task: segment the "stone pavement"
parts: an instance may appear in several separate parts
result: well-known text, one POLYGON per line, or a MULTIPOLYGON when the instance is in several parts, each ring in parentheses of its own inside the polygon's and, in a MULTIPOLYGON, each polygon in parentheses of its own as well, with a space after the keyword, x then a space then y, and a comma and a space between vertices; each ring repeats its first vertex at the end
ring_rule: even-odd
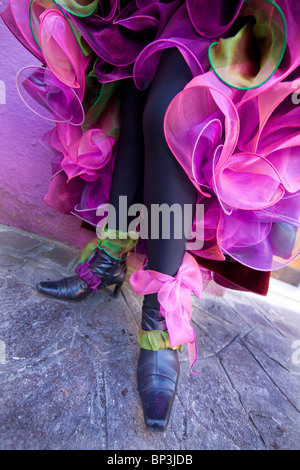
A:
MULTIPOLYGON (((127 281, 123 286, 122 293, 117 300, 110 298, 108 288, 80 304, 51 300, 36 293, 35 284, 42 279, 57 279, 72 272, 77 252, 69 247, 10 227, 0 226, 0 293, 0 450, 223 450, 239 449, 246 450, 300 449, 300 313, 297 302, 289 306, 250 294, 224 290, 212 283, 205 292, 202 300, 194 299, 193 323, 196 333, 199 358, 197 364, 198 376, 190 375, 186 348, 181 355, 181 375, 168 430, 160 435, 145 429, 136 383, 136 368, 138 352, 136 337, 140 320, 142 299, 133 294, 127 281)), ((137 267, 132 259, 131 271, 137 267)))

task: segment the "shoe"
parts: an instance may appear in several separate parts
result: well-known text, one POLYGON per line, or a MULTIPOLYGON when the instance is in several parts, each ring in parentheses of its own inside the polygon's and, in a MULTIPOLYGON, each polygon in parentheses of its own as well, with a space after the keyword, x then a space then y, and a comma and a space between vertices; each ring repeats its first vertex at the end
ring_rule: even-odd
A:
POLYGON ((127 253, 124 254, 120 260, 114 258, 101 249, 97 255, 95 260, 88 266, 84 265, 85 269, 80 269, 83 265, 78 266, 76 270, 78 274, 74 276, 63 278, 57 281, 42 281, 37 284, 37 290, 42 294, 53 298, 70 301, 80 301, 94 294, 97 290, 112 285, 116 285, 112 295, 115 299, 118 295, 126 277, 127 269, 127 253))
POLYGON ((146 264, 131 275, 129 281, 134 291, 139 295, 144 295, 141 329, 138 334, 139 344, 141 349, 138 364, 138 387, 143 407, 146 426, 153 431, 164 431, 168 424, 175 395, 180 371, 178 355, 177 351, 181 349, 183 344, 187 343, 191 374, 197 375, 193 368, 197 358, 196 334, 191 324, 192 312, 191 292, 193 292, 198 298, 202 298, 202 288, 203 284, 201 272, 197 263, 193 256, 186 252, 181 265, 175 276, 167 275, 150 269, 146 264))
MULTIPOLYGON (((170 349, 149 350, 141 348, 138 363, 137 374, 138 388, 143 408, 144 420, 146 425, 149 430, 157 432, 163 432, 167 427, 170 417, 180 372, 180 367, 178 355, 178 351, 170 349)), ((150 337, 154 334, 163 338, 166 334, 166 325, 164 317, 161 315, 159 307, 153 307, 153 294, 145 296, 142 311, 142 329, 143 333, 150 332, 150 337)))

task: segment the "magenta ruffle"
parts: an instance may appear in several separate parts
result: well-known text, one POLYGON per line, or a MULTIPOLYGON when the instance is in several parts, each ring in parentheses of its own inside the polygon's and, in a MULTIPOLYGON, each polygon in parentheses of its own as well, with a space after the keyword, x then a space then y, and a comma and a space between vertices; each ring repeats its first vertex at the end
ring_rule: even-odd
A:
POLYGON ((243 5, 243 0, 167 0, 135 0, 124 2, 113 0, 99 3, 97 9, 87 16, 80 16, 64 9, 65 2, 46 0, 10 0, 10 4, 1 17, 17 38, 41 63, 41 67, 23 69, 18 76, 17 84, 22 99, 36 113, 55 122, 55 128, 43 138, 43 144, 53 151, 53 176, 44 202, 60 212, 73 214, 95 226, 101 220, 96 211, 98 206, 107 204, 117 146, 119 125, 119 101, 117 85, 123 78, 132 78, 138 89, 144 89, 150 85, 164 50, 176 46, 189 66, 194 78, 171 102, 165 117, 165 134, 168 145, 198 191, 198 203, 205 205, 204 220, 194 220, 194 229, 203 240, 203 247, 194 251, 199 257, 223 261, 225 253, 250 268, 266 271, 282 267, 299 255, 300 247, 300 112, 294 94, 300 87, 299 77, 300 55, 299 41, 300 3, 293 0, 277 0, 287 24, 287 42, 284 57, 275 73, 258 88, 246 90, 233 89, 221 81, 210 68, 208 51, 211 44, 223 37, 228 37, 243 5))
POLYGON ((226 253, 243 264, 255 269, 266 270, 276 269, 283 266, 299 255, 300 247, 300 168, 299 164, 300 146, 300 107, 293 104, 292 95, 299 85, 299 81, 295 80, 281 82, 249 100, 244 96, 215 80, 213 71, 192 80, 174 99, 168 108, 165 119, 165 134, 170 148, 199 192, 199 202, 206 206, 205 221, 194 221, 200 235, 204 231, 204 248, 197 251, 198 255, 206 258, 219 259, 226 253))

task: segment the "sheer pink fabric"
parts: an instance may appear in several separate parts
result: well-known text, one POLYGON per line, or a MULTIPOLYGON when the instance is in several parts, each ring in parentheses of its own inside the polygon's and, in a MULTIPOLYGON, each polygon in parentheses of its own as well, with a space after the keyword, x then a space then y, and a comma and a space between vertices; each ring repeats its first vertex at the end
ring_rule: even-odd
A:
POLYGON ((197 356, 196 338, 194 330, 191 324, 192 311, 191 292, 193 292, 198 298, 202 298, 202 293, 203 285, 201 271, 196 261, 190 254, 186 253, 184 256, 183 261, 177 273, 174 277, 151 270, 140 269, 130 276, 130 283, 134 291, 139 295, 158 293, 158 300, 160 304, 160 311, 165 318, 168 331, 171 348, 187 343, 191 368, 191 372, 196 375, 193 371, 193 366, 196 362, 197 356))

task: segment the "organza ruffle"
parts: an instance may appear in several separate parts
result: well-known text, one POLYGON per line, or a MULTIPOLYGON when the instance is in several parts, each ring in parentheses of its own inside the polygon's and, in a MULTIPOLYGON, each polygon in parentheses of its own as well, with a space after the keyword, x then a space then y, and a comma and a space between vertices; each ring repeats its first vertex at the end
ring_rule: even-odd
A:
POLYGON ((41 67, 23 69, 18 75, 17 84, 22 99, 36 114, 56 122, 54 129, 43 137, 43 144, 53 152, 53 175, 44 201, 58 211, 76 216, 95 226, 102 220, 104 211, 96 213, 98 206, 104 208, 108 202, 120 124, 120 99, 118 88, 120 80, 131 78, 140 90, 150 85, 165 50, 176 47, 185 59, 194 78, 171 102, 165 117, 165 134, 168 145, 198 191, 198 203, 204 205, 204 218, 195 219, 193 230, 203 241, 202 249, 192 250, 199 257, 223 261, 226 254, 245 265, 260 270, 276 269, 287 264, 299 254, 300 194, 298 157, 300 149, 299 133, 300 115, 294 93, 300 88, 299 76, 300 56, 299 39, 300 3, 290 0, 277 0, 276 5, 270 0, 216 0, 212 1, 202 0, 109 0, 102 2, 91 0, 12 0, 1 17, 21 43, 41 61, 41 67))
POLYGON ((287 36, 287 30, 285 18, 283 12, 277 4, 270 0, 245 0, 239 14, 239 19, 241 22, 241 28, 232 36, 211 44, 209 51, 209 58, 213 69, 221 80, 233 87, 243 89, 248 89, 255 88, 266 82, 275 72, 280 65, 285 52, 287 36))
POLYGON ((226 33, 237 17, 241 9, 244 0, 231 0, 230 2, 222 0, 215 0, 214 2, 204 1, 199 2, 192 0, 187 0, 186 3, 191 22, 197 33, 206 38, 215 38, 226 33))
POLYGON ((165 121, 165 134, 170 148, 202 196, 198 202, 207 206, 204 221, 196 220, 194 230, 200 234, 204 231, 205 242, 202 250, 196 250, 197 255, 214 259, 221 259, 221 253, 226 253, 243 264, 252 268, 266 271, 279 268, 287 264, 299 254, 300 246, 299 242, 300 212, 298 205, 300 193, 300 169, 297 163, 300 149, 299 144, 300 109, 293 104, 292 97, 297 81, 286 81, 260 94, 253 100, 245 100, 230 88, 226 94, 222 85, 218 86, 211 72, 193 79, 174 99, 167 110, 165 121))
POLYGON ((59 123, 62 122, 67 122, 75 126, 80 126, 84 121, 85 116, 82 104, 78 96, 71 87, 61 82, 49 69, 43 67, 29 66, 19 70, 16 79, 17 89, 21 98, 30 109, 41 117, 48 120, 59 123))
MULTIPOLYGON (((86 0, 82 1, 72 0, 55 0, 55 2, 67 11, 77 16, 86 17, 84 16, 89 16, 95 12, 98 7, 98 0, 86 0)), ((116 5, 117 1, 113 1, 109 3, 113 3, 115 5, 116 5)))
POLYGON ((182 4, 173 15, 171 20, 166 26, 162 33, 145 47, 136 58, 133 71, 134 81, 138 89, 145 89, 151 82, 154 77, 160 60, 165 49, 176 47, 181 53, 188 65, 194 77, 203 73, 209 69, 208 50, 210 43, 208 39, 200 37, 195 31, 188 15, 186 4, 182 4))

